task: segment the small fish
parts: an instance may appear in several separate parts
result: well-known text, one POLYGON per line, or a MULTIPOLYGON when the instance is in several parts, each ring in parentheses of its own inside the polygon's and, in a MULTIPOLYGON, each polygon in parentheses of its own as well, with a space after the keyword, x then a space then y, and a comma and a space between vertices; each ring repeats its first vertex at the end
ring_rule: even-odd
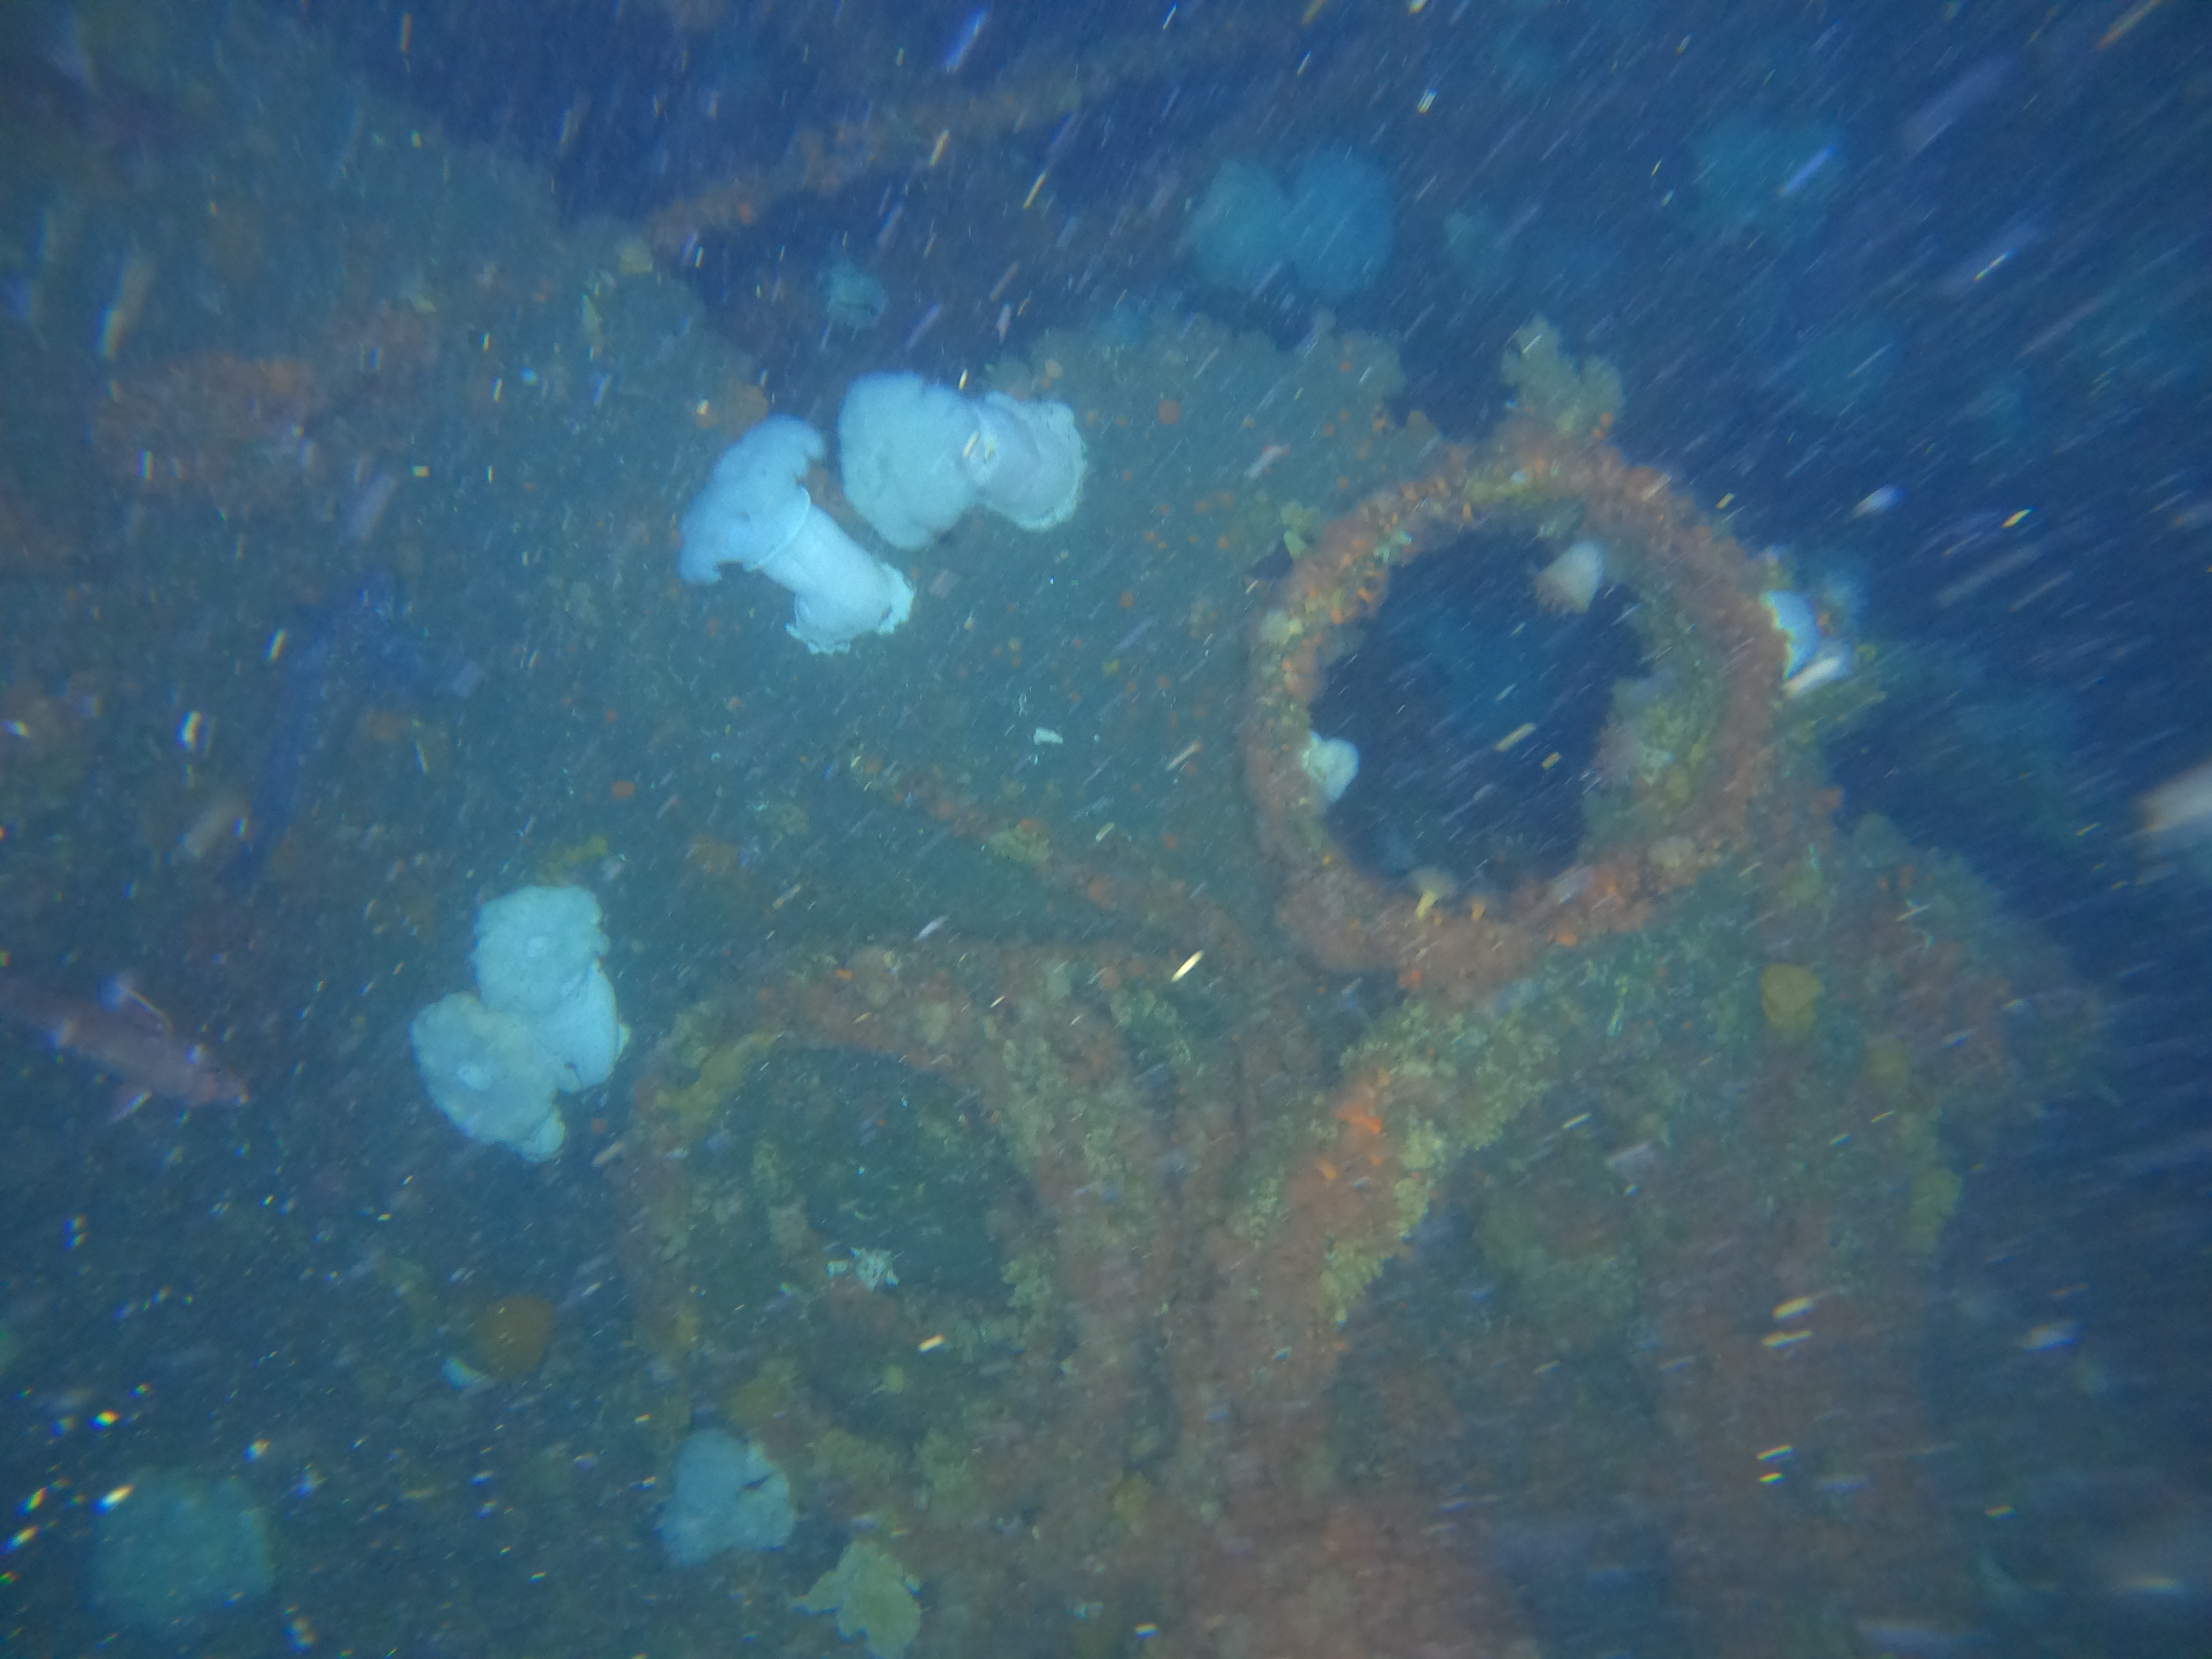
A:
POLYGON ((941 70, 948 75, 957 75, 963 66, 988 21, 989 12, 988 7, 979 7, 969 13, 953 33, 940 61, 941 70))
POLYGON ((938 933, 949 922, 949 915, 940 915, 925 924, 915 936, 915 942, 926 941, 938 933))
POLYGON ((1248 466, 1244 474, 1246 480, 1256 479, 1267 471, 1277 460, 1290 453, 1288 445, 1270 443, 1264 446, 1255 460, 1248 466))
POLYGON ((1852 514, 1854 518, 1877 516, 1889 512, 1903 501, 1904 492, 1901 488, 1894 485, 1883 485, 1869 493, 1853 508, 1852 514))
POLYGON ((44 1032, 55 1048, 75 1054, 119 1083, 121 1097, 116 1116, 127 1115, 149 1098, 159 1096, 190 1106, 241 1103, 248 1098, 243 1082, 222 1065, 213 1048, 178 1037, 167 1018, 122 981, 111 981, 99 1003, 63 995, 12 975, 0 975, 0 1013, 44 1032))

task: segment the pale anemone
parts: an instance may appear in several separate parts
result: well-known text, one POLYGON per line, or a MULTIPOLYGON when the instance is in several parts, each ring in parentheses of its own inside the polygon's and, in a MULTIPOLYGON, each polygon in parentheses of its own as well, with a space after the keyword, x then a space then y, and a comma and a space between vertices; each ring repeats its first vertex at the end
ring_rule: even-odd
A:
POLYGON ((847 392, 838 422, 841 482, 848 500, 884 540, 902 550, 921 549, 957 522, 975 504, 975 488, 963 465, 963 449, 976 441, 977 428, 972 405, 956 391, 911 374, 877 374, 857 378, 847 392))
POLYGON ((845 258, 834 260, 822 273, 820 283, 827 313, 831 322, 854 330, 870 328, 880 320, 889 304, 889 296, 882 283, 863 268, 845 258))
POLYGON ((995 391, 976 400, 908 373, 863 375, 850 386, 839 417, 841 478, 848 500, 885 541, 902 549, 920 549, 948 530, 975 506, 996 513, 1027 530, 1048 529, 1066 521, 1078 506, 1086 465, 1085 447, 1068 406, 1054 402, 1024 402, 995 391))
POLYGON ((1290 197, 1267 171, 1255 163, 1233 158, 1223 164, 1194 213, 1183 240, 1203 279, 1214 286, 1249 295, 1257 293, 1287 264, 1290 250, 1290 197))
POLYGON ((477 912, 472 962, 478 989, 487 1006, 526 1016, 549 1012, 573 997, 611 943, 602 927, 602 909, 594 894, 581 887, 529 886, 489 901, 477 912))
POLYGON ((679 1447, 674 1463, 672 1495, 657 1526, 669 1559, 678 1565, 696 1565, 725 1551, 765 1551, 782 1547, 794 1530, 796 1517, 787 1476, 754 1443, 717 1429, 694 1431, 679 1447))
POLYGON ((1536 574, 1534 585, 1537 602, 1546 610, 1578 614, 1586 612, 1606 581, 1604 551, 1600 543, 1584 538, 1572 544, 1536 574))
POLYGON ((1320 788, 1331 805, 1341 799, 1356 778, 1359 769, 1359 752, 1357 746, 1347 739, 1327 738, 1310 730, 1306 746, 1300 757, 1303 769, 1320 788))
POLYGON ((825 454, 825 441, 811 427, 788 416, 772 416, 751 428, 720 458, 707 486, 692 502, 683 520, 680 573, 695 584, 716 581, 725 563, 758 572, 794 594, 794 614, 787 631, 817 653, 843 652, 860 635, 895 631, 910 614, 914 592, 903 574, 866 552, 813 503, 802 482, 808 468, 825 454))
POLYGON ((477 915, 474 963, 480 997, 487 1008, 521 1020, 537 1047, 555 1063, 557 1085, 566 1092, 588 1088, 606 1081, 628 1036, 617 1017, 614 992, 598 961, 609 945, 596 896, 580 887, 532 886, 486 902, 477 915))
POLYGON ((595 1087, 607 1080, 630 1035, 617 1016, 614 990, 599 960, 609 945, 597 898, 583 888, 532 885, 489 902, 477 913, 473 959, 478 993, 450 994, 417 1013, 410 1032, 418 1070, 434 1104, 470 1138, 510 1146, 532 1162, 553 1158, 566 1137, 555 1095, 595 1087))
POLYGON ((410 1042, 424 1085, 440 1110, 471 1139, 507 1146, 530 1161, 543 1162, 558 1153, 565 1138, 565 1125, 554 1101, 559 1064, 533 1042, 527 1024, 515 1015, 487 1010, 472 994, 450 994, 418 1012, 410 1027, 410 1042))
POLYGON ((1028 531, 1048 530, 1069 520, 1079 503, 1087 454, 1071 407, 1060 402, 1027 402, 993 391, 975 404, 980 438, 965 459, 981 505, 1028 531))

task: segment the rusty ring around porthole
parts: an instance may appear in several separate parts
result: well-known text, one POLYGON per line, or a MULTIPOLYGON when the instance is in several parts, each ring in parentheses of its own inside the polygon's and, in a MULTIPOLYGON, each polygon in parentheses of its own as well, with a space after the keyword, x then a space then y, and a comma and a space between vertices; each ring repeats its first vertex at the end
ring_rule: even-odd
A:
POLYGON ((1263 847, 1284 876, 1279 913, 1286 930, 1320 965, 1346 973, 1394 969, 1405 986, 1480 995, 1524 974, 1540 951, 1642 926, 1657 896, 1688 884, 1744 841, 1748 806, 1770 784, 1784 647, 1759 602, 1759 568, 1731 538, 1698 512, 1661 471, 1630 465, 1614 447, 1515 416, 1479 449, 1449 448, 1437 471, 1376 495, 1323 527, 1254 626, 1244 759, 1263 847), (1633 793, 1599 844, 1586 837, 1578 862, 1558 879, 1511 894, 1443 900, 1385 882, 1357 867, 1328 827, 1324 793, 1304 765, 1312 705, 1352 629, 1380 607, 1393 569, 1489 526, 1536 530, 1572 509, 1575 533, 1604 544, 1608 578, 1634 588, 1648 647, 1663 645, 1696 741, 1660 774, 1623 786, 1633 793))

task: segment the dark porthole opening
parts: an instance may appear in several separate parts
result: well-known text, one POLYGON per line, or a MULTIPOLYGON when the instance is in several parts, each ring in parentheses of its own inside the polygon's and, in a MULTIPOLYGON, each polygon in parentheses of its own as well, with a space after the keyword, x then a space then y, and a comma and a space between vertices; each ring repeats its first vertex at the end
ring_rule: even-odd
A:
POLYGON ((1328 817, 1347 855, 1370 873, 1436 892, 1508 893, 1525 881, 1549 881, 1574 865, 1584 829, 1583 811, 1617 683, 1644 672, 1645 647, 1629 617, 1638 600, 1631 588, 1609 584, 1583 612, 1548 611, 1538 603, 1534 577, 1559 550, 1532 538, 1494 534, 1465 537, 1395 571, 1380 608, 1329 671, 1326 688, 1311 709, 1315 732, 1358 746, 1358 773, 1328 817))

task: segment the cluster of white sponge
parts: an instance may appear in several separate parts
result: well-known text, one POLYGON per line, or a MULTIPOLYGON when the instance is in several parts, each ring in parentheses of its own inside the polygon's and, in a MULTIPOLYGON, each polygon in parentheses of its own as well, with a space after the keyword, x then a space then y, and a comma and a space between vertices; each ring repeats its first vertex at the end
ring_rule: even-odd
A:
MULTIPOLYGON (((976 400, 908 373, 862 376, 849 386, 838 423, 842 486, 851 505, 887 544, 903 551, 922 548, 975 507, 994 511, 1030 531, 1054 527, 1072 516, 1079 498, 1087 455, 1072 410, 1065 404, 1024 402, 995 392, 976 400)), ((762 573, 795 595, 790 633, 814 652, 842 652, 861 634, 894 632, 909 616, 914 593, 904 574, 861 548, 806 492, 804 475, 826 452, 822 434, 795 418, 775 416, 756 425, 726 451, 684 518, 680 574, 694 583, 714 582, 725 563, 762 573)))
POLYGON ((435 1104, 471 1138, 508 1146, 532 1162, 553 1158, 563 1142, 566 1128, 554 1097, 596 1086, 609 1078, 629 1034, 617 1017, 614 991, 599 961, 609 945, 597 897, 581 888, 534 886, 488 902, 477 913, 473 957, 477 992, 450 994, 418 1012, 410 1030, 418 1069, 435 1104))

